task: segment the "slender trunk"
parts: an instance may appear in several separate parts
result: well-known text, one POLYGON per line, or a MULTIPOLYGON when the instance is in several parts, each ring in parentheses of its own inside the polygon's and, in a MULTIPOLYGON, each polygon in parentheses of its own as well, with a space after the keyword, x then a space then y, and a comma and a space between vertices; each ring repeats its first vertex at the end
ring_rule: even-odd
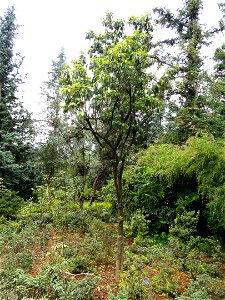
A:
POLYGON ((95 200, 96 195, 94 192, 91 196, 91 198, 89 203, 89 207, 93 207, 92 206, 94 202, 94 198, 95 200))
POLYGON ((87 176, 86 169, 82 179, 82 189, 79 196, 79 207, 82 211, 83 209, 83 208, 85 197, 85 188, 87 180, 87 176))
POLYGON ((80 195, 79 198, 79 209, 82 210, 83 210, 84 200, 84 199, 83 195, 80 195))
POLYGON ((92 194, 91 199, 89 203, 89 207, 91 207, 96 197, 97 183, 100 175, 100 171, 98 171, 95 179, 93 185, 92 194))
POLYGON ((82 168, 82 172, 80 173, 82 178, 82 187, 79 197, 79 206, 81 210, 83 210, 84 198, 85 187, 87 179, 87 170, 86 165, 85 150, 84 143, 82 146, 82 152, 81 152, 83 160, 82 158, 82 162, 83 166, 82 168))
POLYGON ((194 89, 195 93, 194 91, 194 98, 197 99, 198 97, 199 83, 197 82, 195 82, 194 89))
POLYGON ((124 230, 123 225, 124 219, 123 221, 124 215, 123 203, 122 196, 122 180, 123 164, 118 164, 114 169, 114 182, 116 190, 117 202, 117 206, 118 226, 117 247, 116 269, 115 276, 117 283, 119 280, 120 272, 122 271, 123 265, 124 244, 124 230))

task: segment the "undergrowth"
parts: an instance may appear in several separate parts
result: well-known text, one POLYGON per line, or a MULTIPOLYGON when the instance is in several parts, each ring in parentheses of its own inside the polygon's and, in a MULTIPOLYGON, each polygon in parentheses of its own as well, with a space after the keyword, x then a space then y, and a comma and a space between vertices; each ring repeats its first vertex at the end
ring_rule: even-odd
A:
POLYGON ((152 300, 157 299, 157 295, 164 295, 165 299, 191 300, 221 300, 225 298, 224 268, 225 258, 219 241, 211 237, 204 238, 195 235, 199 216, 195 211, 179 215, 174 221, 169 230, 169 235, 150 236, 148 232, 148 221, 141 211, 137 211, 125 224, 126 231, 124 265, 119 284, 116 289, 112 274, 106 273, 107 266, 115 262, 116 230, 116 225, 102 219, 102 206, 99 211, 87 210, 75 210, 67 215, 42 219, 41 222, 28 212, 26 218, 19 216, 16 221, 10 221, 2 218, 0 225, 0 249, 1 253, 0 270, 0 298, 5 299, 43 299, 60 299, 95 300, 101 287, 101 283, 110 276, 112 280, 102 290, 109 300, 152 300))

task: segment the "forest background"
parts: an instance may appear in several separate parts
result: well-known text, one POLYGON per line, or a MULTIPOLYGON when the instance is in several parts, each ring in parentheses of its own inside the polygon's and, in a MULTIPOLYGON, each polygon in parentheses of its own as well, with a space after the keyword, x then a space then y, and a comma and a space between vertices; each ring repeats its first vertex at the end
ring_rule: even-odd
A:
POLYGON ((0 206, 2 233, 1 238, 3 257, 1 294, 9 298, 30 299, 69 299, 77 293, 81 293, 80 297, 96 297, 95 285, 101 273, 93 261, 95 256, 106 269, 111 259, 116 263, 114 281, 107 285, 112 289, 103 295, 115 299, 157 299, 158 294, 179 299, 224 299, 224 258, 222 248, 225 228, 224 197, 225 190, 224 175, 225 158, 224 153, 224 43, 214 51, 213 67, 207 70, 208 59, 205 51, 224 30, 224 4, 220 4, 221 17, 212 28, 201 23, 202 0, 186 0, 174 14, 168 8, 154 8, 151 14, 118 19, 108 12, 103 19, 100 33, 91 30, 85 34, 90 46, 68 65, 63 48, 58 54, 41 89, 46 109, 40 120, 33 120, 20 99, 19 87, 23 80, 19 71, 24 58, 13 50, 18 30, 14 7, 9 7, 0 20, 0 175, 1 179, 0 196, 0 206), (161 246, 171 259, 169 266, 160 267, 161 272, 151 276, 151 284, 145 272, 163 257, 151 258, 145 253, 153 253, 161 246), (60 234, 60 242, 50 246, 62 249, 47 264, 38 266, 39 270, 34 272, 38 246, 42 256, 48 256, 49 244, 53 237, 57 240, 60 234), (17 237, 28 232, 32 235, 18 246, 17 237), (91 277, 73 281, 63 278, 68 272, 73 279, 78 275, 91 277), (181 288, 179 279, 182 273, 187 277, 187 285, 181 288), (87 243, 81 244, 72 234, 79 234, 87 243), (167 282, 168 272, 180 275, 167 282), (203 258, 203 263, 195 270, 194 265, 203 258), (204 279, 206 288, 202 290, 200 282, 204 279), (165 35, 157 36, 158 30, 165 31, 165 35), (40 240, 35 241, 34 232, 40 240), (213 281, 215 289, 209 284, 213 281), (111 235, 105 235, 111 229, 111 235), (71 254, 65 252, 68 247, 71 254), (51 279, 48 272, 54 274, 51 279), (140 270, 137 264, 143 265, 140 270))

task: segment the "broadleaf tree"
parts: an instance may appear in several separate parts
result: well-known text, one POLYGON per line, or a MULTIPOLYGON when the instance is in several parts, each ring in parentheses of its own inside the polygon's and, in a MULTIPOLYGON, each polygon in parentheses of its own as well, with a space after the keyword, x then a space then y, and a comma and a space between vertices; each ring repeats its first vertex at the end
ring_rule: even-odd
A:
POLYGON ((158 102, 152 90, 152 86, 154 83, 154 76, 150 71, 150 67, 156 62, 149 55, 153 28, 148 26, 150 23, 148 15, 141 18, 131 18, 127 21, 123 20, 114 20, 112 14, 108 13, 103 21, 104 31, 102 34, 97 34, 92 31, 87 34, 87 37, 92 43, 88 54, 81 54, 80 58, 72 62, 72 66, 67 68, 62 78, 62 84, 66 99, 65 109, 73 113, 76 121, 80 123, 84 129, 90 131, 101 149, 111 164, 114 180, 117 202, 118 228, 116 274, 117 280, 122 269, 123 257, 123 224, 124 212, 122 192, 122 177, 127 158, 131 152, 137 136, 143 129, 146 124, 150 122, 154 109, 158 106, 158 102), (132 26, 135 24, 146 24, 149 30, 144 30, 142 26, 132 26), (129 34, 126 33, 126 27, 130 26, 129 34))

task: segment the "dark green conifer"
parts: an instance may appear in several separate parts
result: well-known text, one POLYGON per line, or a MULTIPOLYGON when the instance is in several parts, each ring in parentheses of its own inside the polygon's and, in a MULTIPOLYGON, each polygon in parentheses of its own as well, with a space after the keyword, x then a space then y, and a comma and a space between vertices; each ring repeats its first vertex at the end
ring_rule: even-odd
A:
POLYGON ((33 131, 31 117, 18 98, 18 88, 22 80, 18 72, 23 59, 19 54, 15 55, 14 50, 14 44, 17 33, 16 17, 13 6, 6 11, 4 17, 0 17, 0 176, 3 180, 5 185, 10 189, 19 192, 19 195, 26 198, 31 196, 31 190, 37 179, 37 171, 35 167, 35 157, 32 143, 33 131))

